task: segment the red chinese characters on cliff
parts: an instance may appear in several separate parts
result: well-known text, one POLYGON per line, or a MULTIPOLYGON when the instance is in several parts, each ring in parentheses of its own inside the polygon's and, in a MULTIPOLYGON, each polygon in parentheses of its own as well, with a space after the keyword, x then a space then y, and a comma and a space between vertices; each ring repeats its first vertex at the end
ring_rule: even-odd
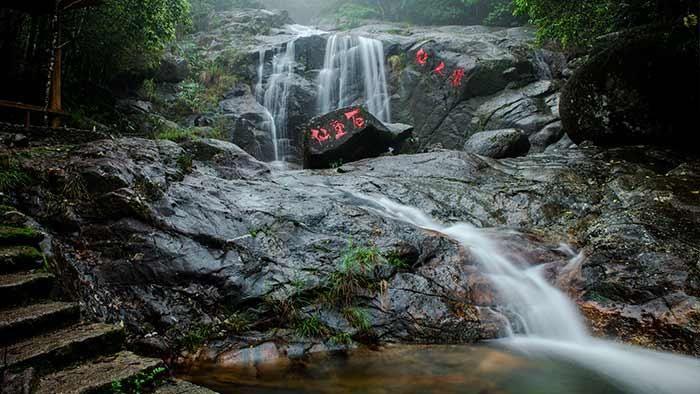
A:
POLYGON ((465 74, 465 72, 464 68, 457 68, 452 74, 450 78, 450 81, 453 87, 457 88, 461 86, 462 84, 462 80, 465 74))
MULTIPOLYGON (((460 67, 453 70, 450 74, 449 81, 453 88, 458 88, 462 85, 465 74, 464 68, 460 67)), ((416 54, 416 62, 422 66, 424 66, 428 63, 429 56, 425 49, 421 48, 416 54)), ((440 61, 436 67, 432 71, 433 73, 443 77, 447 76, 446 72, 447 67, 445 61, 440 61)))
POLYGON ((429 57, 428 53, 422 48, 416 53, 416 59, 417 63, 423 66, 426 65, 429 57))
POLYGON ((365 118, 362 115, 361 109, 358 108, 344 113, 344 119, 334 119, 329 122, 327 127, 318 126, 318 128, 310 128, 310 137, 319 144, 323 144, 333 139, 337 141, 345 137, 348 133, 346 121, 350 121, 351 125, 354 129, 360 129, 365 127, 367 123, 365 118), (329 131, 329 130, 334 131, 334 138, 329 131))

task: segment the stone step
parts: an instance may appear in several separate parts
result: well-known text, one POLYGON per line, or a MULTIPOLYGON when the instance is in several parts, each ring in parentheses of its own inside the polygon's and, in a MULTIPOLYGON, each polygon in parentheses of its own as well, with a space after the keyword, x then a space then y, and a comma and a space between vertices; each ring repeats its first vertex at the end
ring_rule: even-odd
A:
POLYGON ((44 302, 0 311, 0 344, 4 344, 20 340, 53 329, 61 328, 78 322, 80 315, 79 305, 77 303, 55 302, 44 302))
POLYGON ((43 255, 35 247, 29 246, 13 246, 0 248, 0 273, 9 273, 23 270, 27 270, 40 268, 43 264, 43 255))
POLYGON ((126 390, 133 385, 134 379, 142 379, 162 367, 165 373, 165 366, 161 360, 139 356, 127 351, 123 351, 112 355, 102 357, 41 377, 37 386, 36 394, 78 394, 104 392, 117 392, 116 387, 122 387, 126 390))
POLYGON ((48 297, 53 289, 54 277, 50 273, 34 272, 25 272, 21 273, 0 275, 0 306, 9 306, 27 304, 34 300, 43 299, 48 297))
POLYGON ((8 246, 27 245, 31 246, 36 245, 43 240, 44 236, 41 232, 35 230, 27 227, 17 227, 0 225, 0 245, 8 246))
POLYGON ((99 323, 75 325, 30 338, 18 343, 9 345, 4 348, 0 348, 0 368, 17 369, 29 367, 33 367, 40 371, 52 371, 74 362, 101 354, 110 353, 119 349, 124 341, 124 331, 118 326, 99 323))
POLYGON ((216 392, 208 389, 185 381, 179 380, 175 380, 164 385, 155 390, 154 394, 219 394, 216 392))

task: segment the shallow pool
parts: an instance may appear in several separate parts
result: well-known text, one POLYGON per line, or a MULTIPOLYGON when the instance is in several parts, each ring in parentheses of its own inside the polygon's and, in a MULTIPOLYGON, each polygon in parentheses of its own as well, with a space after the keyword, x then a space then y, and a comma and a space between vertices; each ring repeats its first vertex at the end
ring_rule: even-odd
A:
POLYGON ((317 355, 304 360, 290 361, 239 369, 225 369, 202 365, 189 371, 181 377, 223 393, 248 393, 252 394, 275 393, 429 393, 501 394, 624 393, 629 392, 593 372, 562 361, 540 358, 528 358, 498 348, 486 346, 389 346, 376 351, 365 349, 354 351, 346 355, 317 355))

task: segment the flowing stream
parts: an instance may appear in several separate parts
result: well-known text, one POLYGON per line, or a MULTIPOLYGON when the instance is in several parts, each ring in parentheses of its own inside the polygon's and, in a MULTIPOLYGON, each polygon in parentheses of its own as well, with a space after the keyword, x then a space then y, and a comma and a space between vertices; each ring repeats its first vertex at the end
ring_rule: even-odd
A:
MULTIPOLYGON (((519 327, 518 334, 513 333, 501 342, 507 347, 534 356, 549 356, 574 363, 604 376, 619 385, 621 389, 636 393, 650 393, 688 394, 700 392, 700 361, 692 358, 652 351, 594 338, 589 335, 574 303, 559 290, 546 281, 540 269, 526 261, 509 258, 485 231, 468 224, 442 225, 415 208, 402 205, 385 198, 370 199, 360 196, 372 210, 387 218, 402 221, 423 229, 439 232, 457 241, 474 254, 494 285, 507 302, 507 306, 515 317, 510 319, 512 328, 519 327)), ((579 263, 583 256, 574 256, 572 263, 579 263)))
POLYGON ((318 108, 318 113, 322 114, 360 102, 364 102, 370 112, 383 122, 391 122, 391 115, 386 74, 384 48, 381 41, 369 38, 343 34, 333 34, 327 41, 323 68, 319 75, 318 108))

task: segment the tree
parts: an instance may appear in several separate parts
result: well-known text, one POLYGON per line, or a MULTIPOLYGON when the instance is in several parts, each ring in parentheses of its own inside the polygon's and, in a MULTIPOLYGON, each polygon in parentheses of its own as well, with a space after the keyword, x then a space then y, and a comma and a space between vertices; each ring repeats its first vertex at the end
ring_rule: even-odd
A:
POLYGON ((541 41, 548 40, 558 41, 565 47, 590 45, 594 39, 600 36, 632 27, 657 22, 664 22, 669 23, 681 17, 698 13, 698 0, 589 0, 581 1, 559 0, 514 0, 516 13, 529 15, 531 23, 538 27, 538 36, 541 41))

